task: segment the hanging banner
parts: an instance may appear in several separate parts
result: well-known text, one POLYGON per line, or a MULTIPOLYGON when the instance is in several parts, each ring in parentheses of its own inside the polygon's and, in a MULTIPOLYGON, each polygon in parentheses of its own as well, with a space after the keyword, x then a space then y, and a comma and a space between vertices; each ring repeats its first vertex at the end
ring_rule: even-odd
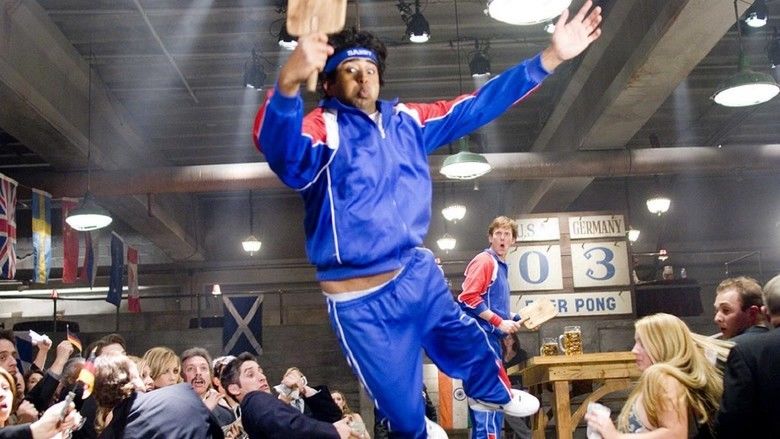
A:
POLYGON ((627 242, 623 241, 613 242, 593 242, 571 243, 571 252, 573 284, 575 288, 586 287, 625 286, 630 285, 627 242))
POLYGON ((560 245, 559 245, 519 246, 507 255, 506 260, 508 267, 508 279, 511 291, 528 291, 559 290, 563 289, 562 263, 560 245))
POLYGON ((32 191, 32 204, 31 202, 32 216, 33 260, 33 273, 32 282, 43 284, 47 284, 51 265, 51 194, 41 190, 33 188, 32 191))
POLYGON ((16 220, 17 182, 0 173, 0 278, 10 279, 14 279, 16 267, 16 255, 15 251, 16 237, 16 220))
POLYGON ((626 238, 626 229, 624 219, 622 215, 595 215, 591 216, 569 217, 569 229, 570 239, 579 239, 594 238, 611 237, 626 238))
POLYGON ((512 311, 517 312, 522 308, 538 300, 548 300, 552 302, 561 317, 600 315, 632 314, 632 299, 630 290, 621 290, 617 291, 587 292, 578 292, 558 294, 528 294, 512 297, 512 311))
POLYGON ((548 241, 553 240, 559 240, 560 236, 559 221, 557 217, 550 217, 548 218, 520 218, 516 220, 518 227, 518 242, 548 241))
POLYGON ((423 364, 423 380, 432 401, 437 410, 439 425, 446 430, 461 429, 467 429, 469 420, 467 397, 461 380, 451 378, 443 373, 433 364, 423 364))
POLYGON ((128 311, 137 313, 141 312, 139 291, 138 284, 138 251, 134 248, 128 245, 127 252, 128 297, 128 311))
POLYGON ((61 227, 63 244, 63 251, 62 284, 68 284, 75 283, 78 275, 79 241, 78 232, 68 225, 65 220, 69 214, 69 212, 77 206, 78 199, 70 198, 63 198, 61 201, 62 223, 61 227))
POLYGON ((262 312, 263 294, 253 296, 222 296, 224 308, 223 341, 223 355, 238 355, 243 352, 248 352, 254 355, 262 355, 262 312))
POLYGON ((106 301, 113 304, 118 307, 120 306, 122 297, 123 278, 124 272, 124 263, 125 245, 123 239, 116 233, 112 231, 111 242, 111 262, 109 286, 106 301))

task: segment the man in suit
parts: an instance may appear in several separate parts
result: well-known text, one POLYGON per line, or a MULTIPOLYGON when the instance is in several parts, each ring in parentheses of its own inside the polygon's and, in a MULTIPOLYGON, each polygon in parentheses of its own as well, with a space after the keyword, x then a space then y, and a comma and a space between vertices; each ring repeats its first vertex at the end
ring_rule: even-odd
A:
MULTIPOLYGON (((780 407, 774 402, 780 391, 780 377, 777 373, 780 368, 780 331, 773 329, 768 332, 743 340, 732 348, 728 358, 724 378, 724 392, 717 418, 716 430, 719 438, 747 437, 780 437, 780 407)), ((774 305, 768 307, 771 321, 780 321, 780 277, 776 276, 768 283, 763 292, 765 302, 774 305)))
POLYGON ((308 416, 324 422, 335 422, 343 418, 341 409, 337 406, 330 395, 330 392, 326 385, 310 386, 307 379, 297 367, 291 367, 285 373, 280 384, 274 387, 279 393, 279 399, 289 404, 308 416))
POLYGON ((250 439, 344 439, 348 438, 363 439, 357 435, 351 435, 351 430, 345 419, 332 423, 323 422, 306 416, 297 409, 277 399, 267 390, 267 380, 262 370, 254 357, 247 353, 243 353, 223 367, 221 377, 221 384, 229 396, 239 402, 241 407, 241 422, 250 439))
POLYGON ((716 297, 714 302, 715 314, 714 321, 720 329, 723 338, 738 344, 744 340, 767 331, 762 310, 763 303, 761 287, 756 280, 749 277, 742 276, 723 280, 716 289, 716 297))

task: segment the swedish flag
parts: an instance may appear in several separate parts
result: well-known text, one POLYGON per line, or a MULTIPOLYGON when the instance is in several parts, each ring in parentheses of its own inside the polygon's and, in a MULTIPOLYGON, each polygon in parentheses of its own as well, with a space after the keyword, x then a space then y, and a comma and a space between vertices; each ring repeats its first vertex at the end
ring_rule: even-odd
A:
POLYGON ((32 189, 33 194, 32 201, 32 220, 33 242, 33 283, 47 284, 51 263, 51 194, 37 189, 32 189))

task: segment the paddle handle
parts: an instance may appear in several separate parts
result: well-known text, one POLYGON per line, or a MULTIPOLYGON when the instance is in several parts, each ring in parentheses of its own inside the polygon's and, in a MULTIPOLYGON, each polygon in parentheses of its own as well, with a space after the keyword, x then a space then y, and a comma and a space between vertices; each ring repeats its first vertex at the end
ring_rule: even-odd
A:
MULTIPOLYGON (((311 73, 307 79, 306 83, 306 87, 309 92, 315 92, 316 90, 318 74, 319 72, 316 70, 311 73)), ((310 33, 318 32, 318 19, 316 15, 314 15, 311 17, 309 29, 310 33)))

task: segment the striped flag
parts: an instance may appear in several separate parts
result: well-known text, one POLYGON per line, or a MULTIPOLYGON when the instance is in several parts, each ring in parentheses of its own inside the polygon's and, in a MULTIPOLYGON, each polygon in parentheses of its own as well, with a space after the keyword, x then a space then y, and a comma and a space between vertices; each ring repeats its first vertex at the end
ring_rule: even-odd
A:
POLYGON ((128 267, 127 271, 128 277, 128 310, 131 312, 141 312, 139 291, 138 286, 138 251, 134 248, 128 245, 127 252, 127 263, 128 267))
POLYGON ((16 256, 15 252, 16 234, 16 224, 15 219, 17 195, 17 182, 0 173, 0 278, 14 279, 16 268, 16 256))
POLYGON ((445 430, 466 429, 469 427, 469 422, 467 397, 463 388, 462 381, 458 379, 453 379, 439 371, 437 367, 433 364, 423 364, 423 378, 429 394, 438 412, 438 422, 445 430))
POLYGON ((51 266, 51 194, 41 190, 32 188, 32 224, 33 246, 33 275, 32 282, 42 284, 47 283, 51 266))
POLYGON ((99 235, 97 233, 93 236, 92 232, 84 232, 85 250, 83 264, 78 278, 82 281, 86 281, 90 287, 94 286, 97 271, 99 235))
POLYGON ((109 286, 106 301, 118 307, 121 305, 123 281, 125 246, 123 239, 116 233, 112 231, 111 242, 111 262, 109 286))
POLYGON ((67 340, 71 343, 71 345, 81 353, 82 351, 82 345, 81 341, 77 335, 69 330, 69 325, 66 325, 66 336, 67 340))
POLYGON ((78 273, 79 243, 79 239, 78 232, 68 225, 65 220, 71 210, 77 207, 78 199, 70 198, 63 198, 61 202, 62 222, 63 256, 63 264, 62 283, 67 284, 75 283, 78 273))

